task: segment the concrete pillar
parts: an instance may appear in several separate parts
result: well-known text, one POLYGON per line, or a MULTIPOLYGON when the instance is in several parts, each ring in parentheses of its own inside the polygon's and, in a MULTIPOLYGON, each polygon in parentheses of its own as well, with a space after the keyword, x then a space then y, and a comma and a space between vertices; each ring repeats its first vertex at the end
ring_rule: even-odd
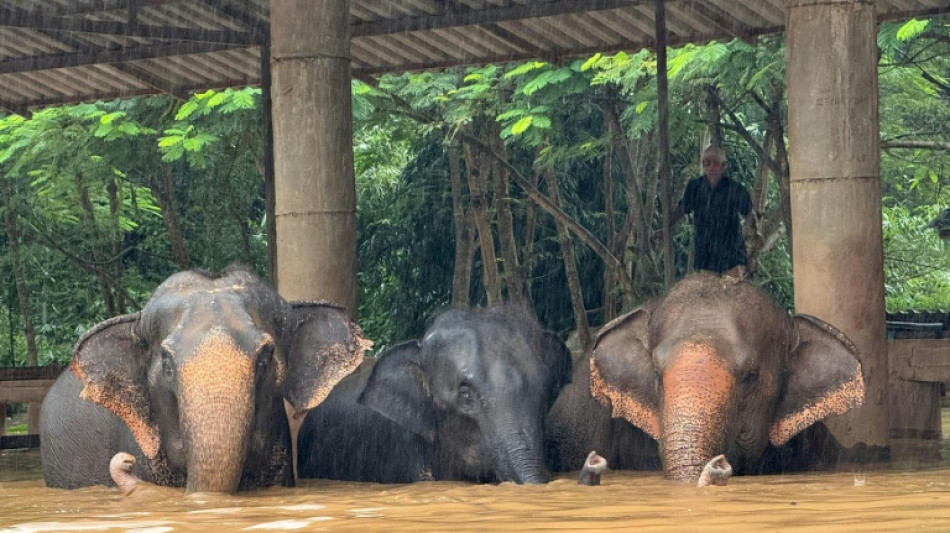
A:
POLYGON ((356 203, 353 165, 349 28, 349 0, 279 0, 270 3, 272 100, 275 179, 275 210, 277 241, 277 287, 282 296, 291 300, 327 299, 343 305, 356 317, 356 203))
POLYGON ((858 345, 867 391, 864 406, 841 416, 828 418, 828 427, 843 445, 849 447, 861 442, 869 447, 867 459, 878 458, 888 450, 888 374, 884 296, 882 228, 879 160, 876 22, 872 0, 787 0, 789 152, 796 311, 817 316, 844 331, 858 345))
MULTIPOLYGON (((357 232, 355 184, 353 165, 349 25, 350 0, 275 0, 270 3, 271 36, 270 55, 276 234, 276 285, 279 293, 288 300, 329 300, 345 306, 352 318, 356 318, 357 232)), ((293 410, 285 400, 292 441, 293 469, 297 472, 297 438, 302 421, 289 416, 293 410)))

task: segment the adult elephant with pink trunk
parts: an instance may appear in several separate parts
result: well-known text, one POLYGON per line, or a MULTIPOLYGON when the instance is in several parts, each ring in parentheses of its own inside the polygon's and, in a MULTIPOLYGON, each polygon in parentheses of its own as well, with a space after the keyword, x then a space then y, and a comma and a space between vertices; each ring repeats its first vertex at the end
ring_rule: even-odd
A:
MULTIPOLYGON (((637 429, 655 439, 663 470, 671 480, 696 482, 708 460, 723 453, 738 474, 761 472, 766 456, 806 428, 832 414, 840 414, 860 405, 864 397, 864 384, 855 346, 845 335, 826 322, 807 315, 788 315, 758 284, 700 272, 682 279, 663 297, 630 312, 607 324, 597 335, 590 359, 590 394, 609 410, 610 416, 628 421, 637 428, 618 428, 616 421, 599 428, 590 427, 588 435, 555 435, 549 440, 563 445, 578 437, 589 441, 587 447, 603 446, 607 452, 616 451, 615 433, 637 429)), ((563 416, 595 420, 599 418, 567 405, 554 405, 552 431, 572 426, 563 416)), ((645 448, 644 440, 625 436, 625 442, 645 448)))
POLYGON ((279 484, 294 484, 289 426, 284 405, 285 399, 300 416, 323 401, 333 386, 358 366, 369 343, 340 307, 322 302, 286 302, 274 289, 247 269, 231 266, 218 274, 201 271, 179 272, 165 280, 140 312, 116 317, 92 327, 77 343, 72 362, 46 395, 40 418, 41 452, 47 486, 65 488, 112 483, 108 468, 113 454, 126 451, 134 456, 144 480, 162 485, 187 487, 189 492, 223 492, 279 484))

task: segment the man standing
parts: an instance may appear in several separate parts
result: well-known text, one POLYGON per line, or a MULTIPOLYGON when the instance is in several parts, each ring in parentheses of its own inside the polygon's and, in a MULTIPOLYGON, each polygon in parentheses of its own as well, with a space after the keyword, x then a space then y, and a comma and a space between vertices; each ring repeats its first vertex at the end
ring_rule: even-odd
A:
MULTIPOLYGON (((671 229, 686 215, 691 213, 694 218, 694 269, 706 270, 738 278, 745 277, 748 260, 739 215, 745 219, 747 231, 757 235, 757 220, 749 194, 743 186, 723 174, 727 165, 725 152, 720 147, 710 146, 703 152, 702 163, 704 174, 689 181, 683 196, 671 217, 671 229)), ((662 238, 661 230, 654 234, 654 239, 662 238)))

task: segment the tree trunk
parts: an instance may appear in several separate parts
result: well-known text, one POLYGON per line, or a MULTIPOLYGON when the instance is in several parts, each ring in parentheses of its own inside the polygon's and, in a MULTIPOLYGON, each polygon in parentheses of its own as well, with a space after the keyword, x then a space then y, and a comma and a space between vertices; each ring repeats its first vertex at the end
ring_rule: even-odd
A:
POLYGON ((162 165, 161 185, 151 188, 159 204, 168 236, 173 258, 179 269, 184 270, 191 268, 191 264, 184 237, 180 226, 175 199, 174 179, 168 166, 162 165))
POLYGON ((455 258, 453 274, 452 303, 456 306, 468 306, 471 283, 471 272, 475 249, 475 243, 471 226, 473 217, 471 209, 466 208, 463 201, 461 174, 459 166, 460 155, 458 141, 453 141, 449 147, 448 152, 453 210, 453 220, 455 228, 455 258))
MULTIPOLYGON (((707 93, 706 97, 707 123, 709 138, 709 144, 712 146, 723 147, 723 136, 721 126, 721 110, 717 96, 718 92, 715 85, 711 84, 706 87, 707 93)), ((705 150, 705 146, 701 146, 701 151, 705 150)))
MULTIPOLYGON (((591 340, 590 328, 586 313, 581 284, 579 279, 572 239, 569 231, 563 224, 556 222, 557 229, 573 311, 578 338, 584 351, 590 346, 591 340)), ((552 169, 547 169, 545 173, 546 183, 551 201, 560 208, 561 204, 557 179, 552 169)))
POLYGON ((241 238, 242 254, 242 261, 249 266, 254 264, 250 241, 250 230, 246 216, 244 211, 236 206, 234 200, 235 196, 232 192, 233 176, 232 170, 237 156, 237 150, 241 148, 240 143, 232 153, 232 157, 224 176, 225 195, 228 206, 228 211, 237 231, 241 238))
MULTIPOLYGON (((535 234, 538 204, 529 196, 524 199, 525 205, 524 239, 523 242, 521 264, 525 279, 526 299, 529 303, 532 299, 532 285, 531 281, 533 276, 535 234)), ((539 181, 539 169, 537 164, 532 164, 529 184, 536 189, 539 181)), ((536 149, 533 160, 536 163, 544 145, 539 145, 536 149)))
POLYGON ((776 173, 776 179, 780 192, 780 208, 778 216, 769 216, 776 221, 763 229, 767 242, 772 239, 772 234, 778 234, 780 230, 779 223, 783 224, 788 237, 789 253, 791 254, 792 233, 791 216, 791 200, 788 156, 785 143, 785 122, 782 107, 784 99, 784 84, 774 84, 772 94, 772 110, 769 115, 769 126, 773 133, 775 153, 774 161, 777 161, 780 172, 776 173))
POLYGON ((118 315, 113 295, 107 273, 103 271, 106 267, 107 261, 102 252, 101 245, 102 238, 98 231, 93 207, 83 172, 76 172, 75 183, 80 206, 81 219, 88 230, 94 244, 91 251, 96 276, 107 313, 111 316, 118 315))
POLYGON ((460 132, 466 142, 466 150, 476 148, 488 156, 497 158, 508 169, 511 180, 522 189, 529 198, 535 202, 558 222, 563 224, 587 246, 593 251, 607 264, 608 268, 614 268, 623 273, 620 278, 625 290, 632 290, 629 277, 623 270, 623 266, 615 255, 591 232, 579 224, 539 191, 535 185, 525 178, 509 163, 492 151, 490 147, 479 139, 464 132, 460 132))
POLYGON ((488 305, 494 305, 501 302, 501 288, 499 283, 497 261, 491 228, 490 215, 488 211, 488 200, 485 194, 482 182, 486 170, 491 164, 472 149, 471 143, 465 142, 464 147, 466 162, 466 170, 470 195, 470 200, 476 224, 483 265, 483 280, 488 305))
POLYGON ((663 237, 664 279, 666 289, 671 288, 674 282, 675 269, 672 242, 671 217, 673 213, 668 131, 669 127, 668 112, 669 101, 668 92, 667 35, 665 16, 665 2, 661 0, 654 0, 654 21, 656 45, 657 77, 657 105, 658 113, 657 124, 658 156, 657 172, 660 185, 660 192, 661 208, 664 232, 663 237))
MULTIPOLYGON (((107 187, 107 193, 109 198, 112 232, 110 237, 111 243, 111 277, 114 285, 122 286, 123 264, 123 233, 121 229, 119 217, 121 207, 118 196, 118 185, 114 176, 108 180, 107 187)), ((114 290, 116 314, 124 314, 126 311, 127 303, 125 300, 123 290, 114 290)))
MULTIPOLYGON (((503 261, 505 286, 507 290, 508 300, 518 304, 525 304, 524 276, 518 260, 517 247, 514 235, 514 224, 510 204, 508 171, 497 159, 492 166, 494 201, 496 212, 497 230, 503 261)), ((490 137, 494 152, 506 158, 503 143, 500 136, 500 129, 497 122, 493 121, 487 130, 490 137)))
POLYGON ((609 99, 604 109, 611 153, 616 155, 624 179, 627 208, 623 223, 618 233, 610 239, 612 253, 617 257, 623 258, 622 267, 623 275, 630 278, 633 271, 641 281, 631 283, 629 287, 621 287, 621 306, 625 306, 631 302, 639 300, 646 275, 645 270, 640 264, 652 257, 649 245, 650 229, 647 213, 652 213, 652 207, 648 211, 643 202, 644 197, 654 197, 656 193, 655 187, 647 196, 643 194, 643 176, 645 176, 643 162, 640 157, 642 139, 630 142, 626 139, 619 121, 620 114, 615 99, 609 99), (634 248, 633 253, 627 254, 628 244, 634 248), (631 144, 636 144, 636 154, 631 144))
MULTIPOLYGON (((612 178, 612 169, 613 147, 612 143, 608 143, 603 163, 603 171, 602 175, 604 194, 604 210, 606 222, 606 232, 608 244, 615 255, 617 255, 617 242, 618 236, 615 231, 612 178)), ((603 322, 607 323, 615 317, 620 310, 618 304, 620 300, 615 293, 617 286, 616 273, 611 269, 604 269, 604 294, 603 299, 604 313, 603 322)), ((609 123, 605 115, 605 130, 610 131, 609 123)))
POLYGON ((261 48, 261 79, 262 93, 261 104, 262 126, 262 157, 258 166, 264 183, 265 215, 268 261, 268 278, 274 287, 278 286, 277 272, 275 200, 274 159, 271 81, 269 34, 268 41, 261 48))
POLYGON ((30 289, 20 255, 19 229, 16 215, 12 208, 11 196, 7 186, 1 195, 4 199, 4 223, 8 239, 9 257, 16 288, 20 313, 23 323, 23 329, 27 345, 27 358, 30 366, 36 366, 38 362, 38 357, 30 298, 30 289))

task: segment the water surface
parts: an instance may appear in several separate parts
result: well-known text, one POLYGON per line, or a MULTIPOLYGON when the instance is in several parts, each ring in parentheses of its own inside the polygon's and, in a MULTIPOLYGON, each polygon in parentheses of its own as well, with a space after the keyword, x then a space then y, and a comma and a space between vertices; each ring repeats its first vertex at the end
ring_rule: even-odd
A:
POLYGON ((733 478, 727 487, 696 488, 666 481, 659 472, 607 472, 600 487, 577 486, 575 474, 560 476, 551 483, 543 486, 491 485, 440 482, 394 485, 305 480, 301 487, 268 489, 230 495, 185 495, 182 489, 165 489, 123 497, 116 488, 93 487, 69 491, 45 488, 39 476, 37 452, 6 452, 0 455, 0 532, 95 531, 166 532, 189 531, 381 531, 411 533, 457 531, 608 531, 814 531, 847 533, 915 530, 950 531, 950 466, 911 471, 830 472, 733 478))

